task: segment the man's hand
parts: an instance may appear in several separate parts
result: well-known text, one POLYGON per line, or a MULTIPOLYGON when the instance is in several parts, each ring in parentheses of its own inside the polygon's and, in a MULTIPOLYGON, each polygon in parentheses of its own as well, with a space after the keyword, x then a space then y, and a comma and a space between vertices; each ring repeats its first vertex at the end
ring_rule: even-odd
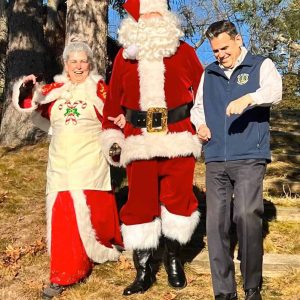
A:
POLYGON ((229 104, 226 109, 226 115, 229 116, 233 114, 242 114, 245 109, 253 103, 253 102, 250 96, 249 95, 245 95, 229 103, 229 104))
POLYGON ((207 142, 210 138, 211 140, 211 134, 210 130, 207 126, 206 124, 201 124, 198 129, 197 134, 201 141, 207 142))
POLYGON ((108 120, 113 121, 114 124, 118 126, 122 129, 123 129, 126 123, 126 120, 124 115, 122 114, 121 114, 116 117, 110 117, 109 115, 108 120))
POLYGON ((120 156, 121 152, 121 147, 116 143, 114 143, 110 148, 109 152, 109 156, 113 158, 116 157, 120 156))

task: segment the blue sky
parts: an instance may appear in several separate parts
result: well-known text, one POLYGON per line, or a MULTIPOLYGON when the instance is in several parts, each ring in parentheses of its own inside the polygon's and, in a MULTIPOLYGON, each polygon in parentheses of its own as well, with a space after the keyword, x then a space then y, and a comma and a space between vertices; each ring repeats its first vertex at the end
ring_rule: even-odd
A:
MULTIPOLYGON (((108 31, 109 29, 109 35, 114 38, 117 38, 117 32, 120 21, 120 20, 119 16, 117 12, 111 9, 109 11, 109 26, 108 31)), ((209 44, 206 42, 197 50, 197 54, 199 58, 203 64, 207 64, 215 60, 214 59, 209 44)), ((185 41, 191 44, 189 40, 185 41)))
MULTIPOLYGON (((215 60, 208 42, 206 40, 197 50, 197 54, 199 58, 204 65, 207 65, 215 60)), ((117 32, 120 21, 119 14, 115 11, 111 9, 111 6, 109 6, 109 35, 114 38, 117 38, 117 32)), ((243 39, 246 46, 247 47, 248 45, 249 37, 247 33, 247 29, 243 29, 242 32, 243 39)), ((192 41, 187 39, 186 42, 187 42, 192 45, 193 45, 192 41)), ((43 0, 43 3, 46 4, 48 0, 43 0)), ((176 8, 176 4, 174 4, 172 8, 176 8)), ((195 40, 199 40, 197 36, 195 36, 195 40)))
MULTIPOLYGON (((213 55, 209 44, 207 40, 196 51, 199 58, 204 65, 207 65, 215 60, 213 55)), ((114 38, 117 38, 117 32, 120 21, 120 19, 118 13, 110 8, 109 9, 109 26, 108 31, 109 29, 109 35, 114 38)), ((247 34, 247 30, 243 29, 242 35, 243 37, 244 43, 247 47, 249 39, 247 34)), ((187 39, 186 42, 187 42, 192 45, 193 45, 192 41, 187 39)), ((197 41, 199 37, 195 36, 195 41, 197 41)))

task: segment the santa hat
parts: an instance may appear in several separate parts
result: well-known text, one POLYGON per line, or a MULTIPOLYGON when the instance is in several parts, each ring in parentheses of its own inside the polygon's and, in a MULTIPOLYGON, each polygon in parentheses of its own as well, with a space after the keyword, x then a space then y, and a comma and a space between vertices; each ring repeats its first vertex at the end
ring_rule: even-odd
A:
POLYGON ((143 14, 153 12, 157 12, 161 14, 164 14, 168 9, 167 1, 165 0, 128 0, 123 4, 123 8, 137 21, 139 20, 140 14, 143 14))

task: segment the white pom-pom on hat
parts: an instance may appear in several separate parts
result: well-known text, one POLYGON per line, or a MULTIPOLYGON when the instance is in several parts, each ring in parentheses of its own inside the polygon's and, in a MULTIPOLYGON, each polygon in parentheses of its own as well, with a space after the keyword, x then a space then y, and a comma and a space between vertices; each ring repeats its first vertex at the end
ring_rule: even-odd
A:
POLYGON ((136 60, 137 58, 138 50, 138 46, 136 45, 130 45, 130 46, 126 48, 123 50, 123 54, 122 54, 124 59, 136 60))

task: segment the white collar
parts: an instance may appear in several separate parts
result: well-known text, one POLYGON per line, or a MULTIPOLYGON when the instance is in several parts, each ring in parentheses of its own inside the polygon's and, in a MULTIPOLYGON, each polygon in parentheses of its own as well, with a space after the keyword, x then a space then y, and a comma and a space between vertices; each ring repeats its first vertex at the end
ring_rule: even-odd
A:
POLYGON ((233 68, 227 68, 220 64, 219 63, 220 68, 224 70, 224 72, 233 72, 234 70, 235 69, 240 65, 245 58, 248 52, 246 48, 242 46, 241 48, 241 52, 233 68))

